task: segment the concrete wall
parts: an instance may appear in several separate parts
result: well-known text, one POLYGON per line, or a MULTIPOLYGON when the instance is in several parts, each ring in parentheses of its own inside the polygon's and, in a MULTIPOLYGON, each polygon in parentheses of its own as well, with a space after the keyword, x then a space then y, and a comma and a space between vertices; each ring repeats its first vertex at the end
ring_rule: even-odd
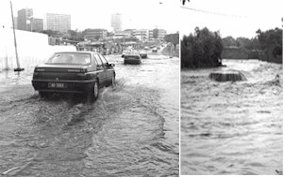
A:
MULTIPOLYGON (((52 46, 48 45, 48 36, 45 34, 16 30, 17 46, 18 50, 18 54, 21 67, 29 68, 29 67, 33 68, 36 65, 42 63, 47 60, 47 58, 51 56, 53 52, 60 51, 76 51, 76 48, 73 46, 52 46)), ((0 40, 1 38, 0 47, 0 71, 8 67, 13 69, 17 67, 15 53, 13 30, 11 29, 0 29, 0 40)))

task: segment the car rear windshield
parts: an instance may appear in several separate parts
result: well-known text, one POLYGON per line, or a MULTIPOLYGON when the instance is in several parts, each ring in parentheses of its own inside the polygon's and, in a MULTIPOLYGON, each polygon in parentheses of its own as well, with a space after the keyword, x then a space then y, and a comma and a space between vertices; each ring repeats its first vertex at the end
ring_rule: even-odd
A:
POLYGON ((138 55, 127 55, 126 54, 125 59, 140 59, 140 56, 138 55))
POLYGON ((47 64, 56 64, 79 65, 87 65, 91 63, 91 58, 90 54, 72 53, 55 53, 47 62, 47 64))

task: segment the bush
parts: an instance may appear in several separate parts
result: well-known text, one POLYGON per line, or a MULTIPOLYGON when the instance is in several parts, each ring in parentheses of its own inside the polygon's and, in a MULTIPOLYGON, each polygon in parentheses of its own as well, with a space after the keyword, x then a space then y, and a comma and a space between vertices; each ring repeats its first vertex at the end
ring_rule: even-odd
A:
POLYGON ((271 62, 282 63, 283 54, 282 53, 282 49, 283 41, 282 43, 283 35, 282 37, 283 31, 284 30, 277 28, 273 29, 271 29, 264 32, 260 30, 257 30, 257 35, 260 45, 261 49, 263 50, 264 56, 261 60, 265 60, 271 62))
POLYGON ((206 27, 201 30, 200 29, 196 27, 195 29, 195 33, 188 36, 184 36, 181 42, 181 67, 184 68, 196 68, 211 67, 215 67, 221 65, 221 56, 223 48, 222 41, 220 36, 218 32, 213 32, 209 31, 206 27))

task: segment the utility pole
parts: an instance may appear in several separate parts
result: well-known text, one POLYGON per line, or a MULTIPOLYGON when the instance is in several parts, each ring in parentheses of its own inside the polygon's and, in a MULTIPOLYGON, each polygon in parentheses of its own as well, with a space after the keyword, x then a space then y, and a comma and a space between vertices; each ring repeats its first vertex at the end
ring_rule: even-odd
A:
POLYGON ((13 12, 12 3, 10 0, 11 14, 12 19, 13 31, 14 39, 15 51, 17 66, 18 67, 14 69, 14 71, 18 71, 19 72, 24 70, 24 68, 20 68, 19 58, 18 57, 17 46, 16 37, 14 23, 14 19, 13 12))

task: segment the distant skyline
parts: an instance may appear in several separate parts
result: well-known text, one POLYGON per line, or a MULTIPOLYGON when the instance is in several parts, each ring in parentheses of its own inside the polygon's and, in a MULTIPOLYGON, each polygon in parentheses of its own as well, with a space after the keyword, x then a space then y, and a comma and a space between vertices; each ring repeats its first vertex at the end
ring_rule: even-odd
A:
POLYGON ((283 16, 284 7, 282 1, 284 0, 274 0, 270 1, 260 0, 196 0, 190 0, 190 2, 186 1, 185 6, 180 5, 181 15, 184 19, 183 25, 180 26, 180 33, 182 38, 184 35, 188 35, 193 32, 195 27, 203 28, 204 27, 208 27, 212 31, 220 31, 221 37, 232 36, 235 38, 240 37, 246 37, 251 38, 255 36, 258 29, 265 30, 272 29, 276 27, 282 28, 282 24, 281 19, 283 16))
MULTIPOLYGON (((98 0, 27 0, 12 0, 14 13, 14 16, 17 16, 17 11, 24 8, 32 8, 34 12, 34 17, 43 19, 46 13, 71 14, 71 29, 83 30, 87 28, 104 28, 112 32, 111 21, 111 14, 118 13, 122 14, 122 28, 125 29, 131 28, 142 29, 142 28, 146 29, 161 28, 166 30, 170 33, 173 33, 179 30, 178 26, 178 22, 175 15, 177 10, 179 9, 179 1, 167 0, 110 0, 106 1, 98 0)), ((0 25, 11 26, 11 16, 9 0, 0 0, 0 25)))

